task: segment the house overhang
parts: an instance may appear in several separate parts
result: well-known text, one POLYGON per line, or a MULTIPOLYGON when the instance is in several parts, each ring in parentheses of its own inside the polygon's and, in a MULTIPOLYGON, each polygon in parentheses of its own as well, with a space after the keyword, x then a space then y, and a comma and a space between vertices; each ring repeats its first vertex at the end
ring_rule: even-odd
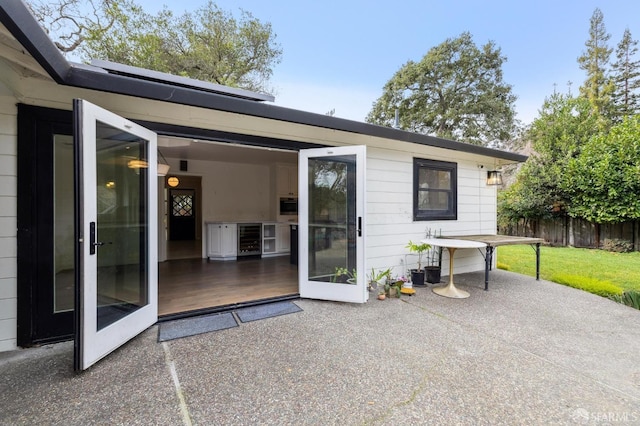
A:
POLYGON ((4 0, 0 6, 0 20, 22 46, 42 67, 56 83, 68 86, 171 103, 239 114, 280 121, 353 133, 397 141, 429 146, 484 156, 496 159, 503 163, 525 162, 528 157, 523 155, 401 130, 262 103, 247 99, 238 98, 157 81, 145 80, 127 75, 112 74, 99 67, 73 65, 61 54, 22 1, 18 0, 4 0))

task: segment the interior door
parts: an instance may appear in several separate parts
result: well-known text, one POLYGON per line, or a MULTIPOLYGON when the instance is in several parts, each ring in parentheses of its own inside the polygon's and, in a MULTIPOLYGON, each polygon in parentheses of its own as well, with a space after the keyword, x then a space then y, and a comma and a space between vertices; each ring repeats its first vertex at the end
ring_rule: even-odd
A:
POLYGON ((84 370, 153 324, 157 321, 157 139, 156 134, 134 123, 83 100, 74 100, 74 140, 76 169, 76 297, 75 370, 84 370))
POLYGON ((365 283, 365 231, 364 227, 365 209, 365 174, 366 146, 350 146, 301 150, 299 157, 299 290, 300 297, 348 302, 363 303, 368 299, 365 283))
POLYGON ((192 189, 169 189, 169 238, 171 241, 186 240, 195 240, 196 234, 196 191, 192 189))

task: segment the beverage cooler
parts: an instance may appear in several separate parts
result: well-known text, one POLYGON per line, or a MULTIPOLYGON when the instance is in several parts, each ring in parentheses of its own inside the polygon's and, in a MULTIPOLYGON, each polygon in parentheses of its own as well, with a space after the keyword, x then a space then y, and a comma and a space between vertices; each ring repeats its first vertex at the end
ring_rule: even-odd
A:
POLYGON ((261 232, 262 230, 262 224, 259 223, 243 224, 238 223, 238 246, 237 257, 246 256, 262 255, 262 250, 261 244, 262 238, 261 232))

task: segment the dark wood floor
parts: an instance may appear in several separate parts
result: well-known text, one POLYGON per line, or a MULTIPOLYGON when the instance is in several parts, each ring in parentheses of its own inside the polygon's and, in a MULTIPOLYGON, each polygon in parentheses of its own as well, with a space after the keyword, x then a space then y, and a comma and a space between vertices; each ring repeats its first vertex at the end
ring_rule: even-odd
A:
POLYGON ((187 259, 202 258, 202 240, 180 240, 176 241, 167 241, 167 259, 171 260, 180 259, 187 259))
POLYGON ((297 266, 289 264, 289 256, 260 259, 249 259, 234 261, 209 261, 205 259, 189 259, 171 260, 159 263, 159 298, 158 302, 159 316, 238 303, 243 303, 256 300, 298 294, 297 266))

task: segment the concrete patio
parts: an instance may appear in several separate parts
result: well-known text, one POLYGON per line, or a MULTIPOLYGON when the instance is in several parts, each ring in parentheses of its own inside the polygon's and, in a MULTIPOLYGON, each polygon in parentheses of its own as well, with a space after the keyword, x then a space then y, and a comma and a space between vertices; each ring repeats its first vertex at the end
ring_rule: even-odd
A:
POLYGON ((304 300, 295 301, 304 312, 243 324, 235 328, 158 344, 156 325, 81 375, 72 372, 72 343, 66 343, 0 354, 0 424, 100 424, 217 425, 296 424, 333 425, 504 424, 640 424, 640 312, 581 291, 499 270, 492 272, 490 290, 485 293, 483 272, 456 276, 456 285, 472 294, 469 299, 453 300, 434 295, 430 288, 418 288, 416 296, 380 301, 373 299, 363 305, 304 300))

